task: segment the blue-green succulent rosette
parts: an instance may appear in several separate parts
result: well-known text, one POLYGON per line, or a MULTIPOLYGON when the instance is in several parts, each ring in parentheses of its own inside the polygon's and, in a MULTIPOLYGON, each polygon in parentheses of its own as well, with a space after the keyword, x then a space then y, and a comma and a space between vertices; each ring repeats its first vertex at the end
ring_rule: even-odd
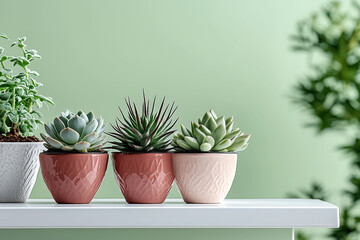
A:
POLYGON ((46 143, 44 145, 49 151, 88 152, 99 151, 100 149, 106 142, 104 133, 106 126, 102 117, 96 118, 93 112, 90 112, 86 114, 80 110, 76 115, 68 110, 55 117, 52 123, 48 123, 44 124, 45 130, 48 135, 40 134, 42 138, 46 143))

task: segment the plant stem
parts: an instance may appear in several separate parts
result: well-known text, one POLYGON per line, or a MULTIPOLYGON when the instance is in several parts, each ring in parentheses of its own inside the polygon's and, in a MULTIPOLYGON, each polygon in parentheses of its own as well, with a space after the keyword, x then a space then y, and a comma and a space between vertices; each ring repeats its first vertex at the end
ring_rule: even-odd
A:
POLYGON ((30 113, 32 110, 32 103, 30 103, 28 107, 28 112, 30 113))
MULTIPOLYGON (((21 49, 23 53, 24 58, 26 59, 26 54, 24 48, 25 47, 21 47, 21 49)), ((28 71, 26 66, 24 67, 23 68, 28 78, 28 71)))
POLYGON ((12 108, 15 109, 15 87, 13 87, 12 92, 12 96, 13 94, 12 99, 12 108))

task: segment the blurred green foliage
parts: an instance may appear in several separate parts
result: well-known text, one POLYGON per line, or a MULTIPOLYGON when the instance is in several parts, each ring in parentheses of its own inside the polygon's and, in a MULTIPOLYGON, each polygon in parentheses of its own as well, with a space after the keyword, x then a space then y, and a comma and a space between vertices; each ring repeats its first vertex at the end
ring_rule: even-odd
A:
MULTIPOLYGON (((327 236, 330 239, 345 240, 360 239, 360 216, 357 205, 360 199, 360 138, 358 138, 360 131, 360 75, 359 71, 360 63, 360 4, 356 1, 351 2, 350 11, 343 11, 344 2, 332 1, 319 12, 314 14, 309 18, 299 23, 297 27, 297 34, 293 36, 294 50, 309 53, 311 73, 304 78, 296 85, 294 98, 295 102, 304 106, 313 117, 313 121, 307 125, 314 127, 320 132, 337 129, 343 134, 348 131, 356 134, 350 137, 350 144, 340 147, 351 156, 354 170, 349 179, 350 186, 342 192, 348 198, 347 203, 341 206, 340 215, 341 224, 340 228, 330 230, 327 236)), ((301 197, 323 199, 327 199, 327 194, 321 184, 315 182, 309 190, 303 190, 298 194, 291 194, 290 197, 301 197)), ((316 238, 299 232, 297 239, 306 240, 316 238)))

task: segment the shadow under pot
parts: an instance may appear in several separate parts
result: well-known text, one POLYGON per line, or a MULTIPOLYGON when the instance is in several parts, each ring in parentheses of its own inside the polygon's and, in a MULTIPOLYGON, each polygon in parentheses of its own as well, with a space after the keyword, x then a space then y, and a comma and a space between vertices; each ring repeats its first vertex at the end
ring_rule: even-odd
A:
POLYGON ((81 204, 85 204, 90 203, 100 186, 107 168, 108 158, 108 153, 58 153, 44 152, 40 154, 40 161, 41 171, 45 182, 54 199, 58 203, 81 204))
POLYGON ((127 154, 119 153, 113 153, 113 167, 117 183, 121 190, 127 202, 131 203, 159 204, 164 202, 172 186, 174 179, 172 160, 172 153, 131 153, 127 154))
POLYGON ((227 195, 230 189, 235 176, 237 160, 237 153, 175 153, 173 156, 173 164, 176 184, 183 198, 186 203, 203 203, 208 204, 221 203, 227 195))
POLYGON ((35 183, 39 168, 39 153, 46 149, 41 142, 1 142, 0 145, 0 202, 5 203, 18 203, 27 201, 35 183))

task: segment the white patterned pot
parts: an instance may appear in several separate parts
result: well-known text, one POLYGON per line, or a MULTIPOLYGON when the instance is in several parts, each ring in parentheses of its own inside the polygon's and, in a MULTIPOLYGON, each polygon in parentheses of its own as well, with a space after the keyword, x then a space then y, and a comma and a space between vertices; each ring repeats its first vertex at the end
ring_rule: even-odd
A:
POLYGON ((221 203, 227 195, 230 189, 235 176, 237 160, 237 153, 175 153, 173 156, 173 165, 176 184, 183 198, 186 203, 221 203))
POLYGON ((25 202, 28 198, 35 183, 39 167, 39 155, 45 148, 42 142, 0 142, 0 202, 25 202))

